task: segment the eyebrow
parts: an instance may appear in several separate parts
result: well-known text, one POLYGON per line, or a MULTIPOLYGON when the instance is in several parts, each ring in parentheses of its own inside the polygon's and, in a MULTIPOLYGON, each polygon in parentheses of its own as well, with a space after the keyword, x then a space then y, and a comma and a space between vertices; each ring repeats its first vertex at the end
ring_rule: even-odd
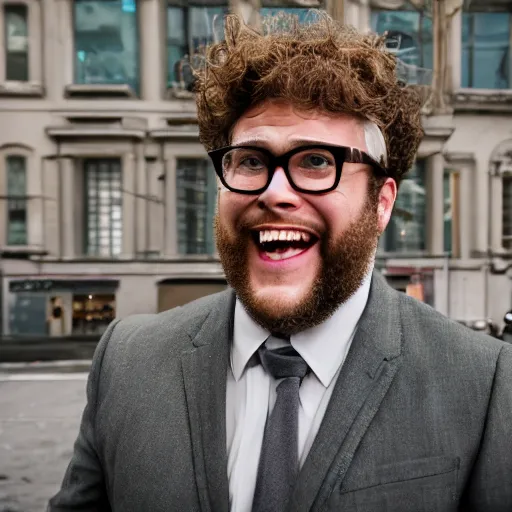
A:
MULTIPOLYGON (((336 144, 324 141, 317 140, 311 139, 295 139, 290 142, 285 150, 295 149, 295 148, 308 145, 330 145, 335 146, 336 144)), ((232 145, 237 146, 251 146, 262 147, 266 149, 269 149, 270 140, 261 138, 255 138, 253 139, 247 139, 238 141, 232 145)))

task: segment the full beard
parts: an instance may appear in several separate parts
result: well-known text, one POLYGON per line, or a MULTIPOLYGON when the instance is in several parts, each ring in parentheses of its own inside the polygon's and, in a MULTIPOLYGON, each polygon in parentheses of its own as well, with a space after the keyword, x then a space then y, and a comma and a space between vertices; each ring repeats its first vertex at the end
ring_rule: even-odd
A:
POLYGON ((235 236, 222 223, 217 212, 215 219, 215 230, 218 253, 228 282, 251 317, 264 328, 274 334, 291 335, 313 327, 325 321, 358 290, 371 268, 378 243, 377 203, 369 199, 357 219, 352 222, 342 235, 335 239, 326 235, 317 242, 320 246, 321 266, 309 292, 292 307, 280 307, 278 302, 260 300, 251 287, 248 260, 248 248, 250 243, 254 243, 248 226, 240 226, 235 236))

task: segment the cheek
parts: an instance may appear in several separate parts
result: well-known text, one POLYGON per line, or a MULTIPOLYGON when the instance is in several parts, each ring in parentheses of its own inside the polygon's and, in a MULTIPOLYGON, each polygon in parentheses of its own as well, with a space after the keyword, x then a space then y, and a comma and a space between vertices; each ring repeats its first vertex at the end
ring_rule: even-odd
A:
POLYGON ((217 199, 217 211, 220 221, 225 225, 235 225, 239 220, 246 208, 247 201, 245 200, 244 196, 221 189, 219 189, 217 199))
POLYGON ((352 224, 359 216, 365 200, 360 201, 348 192, 344 193, 338 193, 337 191, 327 200, 314 205, 315 210, 321 215, 325 224, 328 235, 335 238, 342 235, 352 224))

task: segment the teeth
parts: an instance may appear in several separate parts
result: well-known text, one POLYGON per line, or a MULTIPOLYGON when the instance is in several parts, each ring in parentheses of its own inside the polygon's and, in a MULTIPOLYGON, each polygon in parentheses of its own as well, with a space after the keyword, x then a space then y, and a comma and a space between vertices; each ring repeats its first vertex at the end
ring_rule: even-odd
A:
POLYGON ((300 241, 301 239, 305 242, 310 242, 311 236, 309 233, 301 231, 285 230, 264 230, 259 232, 259 239, 260 243, 276 241, 300 241))

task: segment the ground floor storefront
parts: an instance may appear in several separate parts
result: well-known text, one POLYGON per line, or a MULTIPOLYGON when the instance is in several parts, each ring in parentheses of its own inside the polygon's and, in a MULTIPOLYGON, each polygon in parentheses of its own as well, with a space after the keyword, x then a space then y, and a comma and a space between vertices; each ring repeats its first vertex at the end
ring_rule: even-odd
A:
MULTIPOLYGON (((1 299, 2 325, 2 336, 10 338, 98 339, 113 319, 141 313, 158 313, 187 303, 195 299, 223 290, 227 287, 220 264, 217 260, 204 261, 112 262, 41 262, 4 260, 2 266, 2 295, 1 299)), ((424 302, 450 318, 470 325, 490 319, 501 325, 505 313, 512 308, 512 282, 506 262, 499 263, 482 260, 461 261, 439 258, 408 260, 377 259, 376 267, 393 287, 424 302)))

